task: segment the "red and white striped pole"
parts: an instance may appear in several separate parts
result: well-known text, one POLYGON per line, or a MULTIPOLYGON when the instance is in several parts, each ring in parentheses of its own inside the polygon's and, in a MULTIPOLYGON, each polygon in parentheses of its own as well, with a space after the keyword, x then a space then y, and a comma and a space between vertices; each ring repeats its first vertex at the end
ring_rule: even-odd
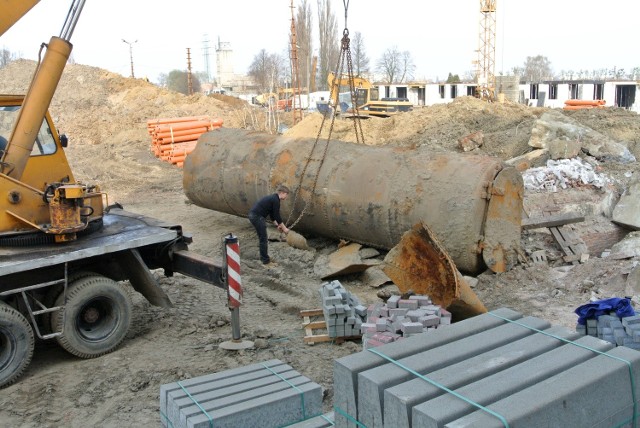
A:
POLYGON ((226 261, 226 272, 229 309, 238 308, 242 305, 242 288, 240 270, 240 258, 239 243, 237 238, 231 234, 225 237, 226 261))
POLYGON ((228 297, 228 304, 231 314, 232 341, 222 342, 219 346, 224 349, 231 350, 236 350, 245 349, 253 347, 253 342, 249 341, 243 341, 241 338, 239 308, 242 304, 242 285, 240 271, 240 254, 238 238, 231 233, 224 237, 223 246, 223 269, 224 281, 228 297))

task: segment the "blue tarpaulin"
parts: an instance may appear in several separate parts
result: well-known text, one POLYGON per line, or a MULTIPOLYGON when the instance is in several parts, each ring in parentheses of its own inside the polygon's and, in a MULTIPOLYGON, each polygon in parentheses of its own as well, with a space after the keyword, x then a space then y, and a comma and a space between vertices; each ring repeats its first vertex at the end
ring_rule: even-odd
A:
POLYGON ((579 317, 578 324, 585 325, 587 319, 597 319, 598 316, 608 314, 614 311, 619 318, 631 316, 635 316, 635 312, 631 304, 630 298, 609 298, 588 303, 577 308, 575 312, 579 317))

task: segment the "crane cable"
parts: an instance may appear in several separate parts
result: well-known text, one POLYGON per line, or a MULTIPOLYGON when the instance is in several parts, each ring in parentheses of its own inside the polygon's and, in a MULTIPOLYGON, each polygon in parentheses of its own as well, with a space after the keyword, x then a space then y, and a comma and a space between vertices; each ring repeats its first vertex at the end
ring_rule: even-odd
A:
POLYGON ((357 98, 354 80, 352 59, 350 47, 349 31, 347 27, 348 9, 350 0, 343 0, 345 12, 345 26, 341 43, 341 50, 333 80, 331 84, 329 100, 329 106, 332 107, 331 114, 331 119, 329 129, 322 153, 308 197, 303 200, 303 207, 298 216, 291 224, 290 221, 293 215, 303 182, 309 165, 313 159, 313 155, 318 145, 320 138, 327 117, 324 113, 316 138, 313 144, 302 171, 298 187, 295 190, 292 205, 292 209, 286 223, 290 223, 289 229, 295 227, 305 215, 309 201, 315 192, 320 171, 325 161, 334 126, 337 108, 339 104, 339 95, 344 65, 346 59, 347 69, 347 73, 353 113, 354 129, 356 136, 356 142, 359 144, 364 144, 364 139, 357 102, 357 98))

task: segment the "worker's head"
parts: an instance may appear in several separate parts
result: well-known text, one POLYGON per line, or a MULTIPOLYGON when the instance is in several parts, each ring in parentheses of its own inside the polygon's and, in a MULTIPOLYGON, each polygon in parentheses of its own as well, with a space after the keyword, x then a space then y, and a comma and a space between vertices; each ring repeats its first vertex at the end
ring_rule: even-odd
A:
POLYGON ((285 200, 289 194, 290 192, 289 188, 287 186, 283 185, 279 185, 276 190, 277 193, 280 199, 281 200, 285 200))

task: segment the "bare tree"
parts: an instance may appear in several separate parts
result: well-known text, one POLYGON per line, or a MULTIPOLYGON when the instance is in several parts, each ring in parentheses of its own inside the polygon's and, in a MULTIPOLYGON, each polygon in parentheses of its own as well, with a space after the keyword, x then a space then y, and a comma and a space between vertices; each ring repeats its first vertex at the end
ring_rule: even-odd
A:
POLYGON ((311 74, 313 51, 312 28, 313 27, 311 5, 308 0, 302 0, 297 10, 297 14, 295 19, 296 31, 298 46, 298 56, 300 79, 302 85, 310 90, 311 74))
POLYGON ((401 76, 397 83, 401 83, 411 79, 413 79, 413 74, 415 70, 415 65, 413 61, 412 57, 409 51, 403 51, 401 54, 401 76))
POLYGON ((270 54, 263 48, 254 58, 249 68, 248 74, 252 77, 261 92, 274 92, 279 83, 285 75, 285 62, 282 56, 274 53, 270 54))
POLYGON ((365 73, 369 73, 369 66, 370 60, 366 53, 363 38, 361 32, 355 32, 354 36, 351 41, 350 45, 352 54, 354 71, 356 76, 360 77, 365 73))
POLYGON ((12 52, 5 48, 1 48, 3 49, 0 49, 0 68, 1 68, 7 65, 15 59, 16 59, 16 57, 12 52))
POLYGON ((412 78, 415 67, 411 56, 408 51, 400 52, 396 46, 395 46, 386 50, 376 64, 376 70, 383 75, 383 81, 387 83, 401 83, 407 79, 412 78))
POLYGON ((528 56, 523 67, 523 78, 529 82, 539 82, 551 79, 553 75, 550 62, 546 56, 538 55, 534 57, 528 56))
POLYGON ((320 86, 328 90, 327 77, 329 72, 333 70, 338 64, 340 52, 340 45, 337 21, 336 17, 331 8, 331 2, 327 0, 317 0, 318 11, 319 37, 319 60, 320 64, 319 69, 320 86))

